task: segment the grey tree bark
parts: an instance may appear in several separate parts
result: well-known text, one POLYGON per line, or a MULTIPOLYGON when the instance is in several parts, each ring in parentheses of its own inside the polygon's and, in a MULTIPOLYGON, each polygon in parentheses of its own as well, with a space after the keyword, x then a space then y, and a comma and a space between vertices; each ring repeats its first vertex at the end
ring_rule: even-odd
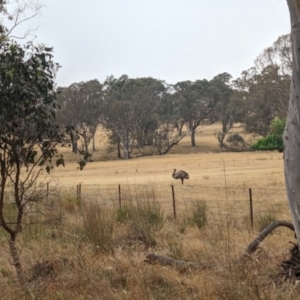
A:
POLYGON ((284 146, 284 167, 286 188, 288 200, 293 219, 299 250, 300 248, 300 0, 286 0, 289 8, 291 24, 291 36, 293 60, 292 77, 287 120, 285 129, 283 134, 284 146))

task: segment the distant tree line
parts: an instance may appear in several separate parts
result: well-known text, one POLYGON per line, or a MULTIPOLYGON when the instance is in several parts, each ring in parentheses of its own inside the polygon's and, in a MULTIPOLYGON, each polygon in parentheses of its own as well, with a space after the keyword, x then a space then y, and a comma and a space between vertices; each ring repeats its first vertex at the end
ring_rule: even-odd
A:
MULTIPOLYGON (((195 136, 200 127, 218 122, 222 124, 220 132, 215 133, 221 150, 235 149, 249 147, 239 135, 229 133, 236 123, 243 126, 246 132, 264 137, 270 133, 271 123, 275 118, 284 119, 287 113, 286 109, 288 103, 292 61, 290 35, 288 34, 279 37, 275 42, 258 56, 253 67, 248 70, 242 72, 241 77, 234 80, 231 75, 226 72, 219 74, 210 80, 183 81, 175 84, 169 84, 162 80, 151 78, 130 78, 126 75, 116 78, 110 75, 102 84, 97 80, 75 83, 67 87, 58 87, 58 97, 60 105, 57 120, 66 127, 73 152, 82 151, 88 154, 88 148, 94 137, 96 130, 100 125, 106 131, 109 142, 108 150, 116 152, 118 157, 128 159, 133 156, 146 155, 162 155, 167 153, 185 137, 189 134, 191 141, 191 146, 196 146, 195 136)), ((93 142, 93 151, 95 147, 93 142)))

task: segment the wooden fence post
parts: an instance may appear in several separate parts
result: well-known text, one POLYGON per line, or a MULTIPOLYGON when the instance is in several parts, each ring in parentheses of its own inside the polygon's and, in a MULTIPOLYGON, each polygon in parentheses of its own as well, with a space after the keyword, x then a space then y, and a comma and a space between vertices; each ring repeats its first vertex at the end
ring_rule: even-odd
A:
POLYGON ((81 183, 79 183, 79 200, 81 203, 81 183))
POLYGON ((118 188, 119 202, 119 208, 121 208, 122 207, 121 202, 121 187, 119 183, 118 188))
POLYGON ((46 196, 47 202, 48 204, 49 196, 49 182, 47 182, 47 192, 46 196))
POLYGON ((81 202, 81 184, 80 182, 77 186, 77 200, 80 205, 81 202))
POLYGON ((177 215, 176 217, 176 207, 175 196, 174 187, 175 186, 171 185, 172 193, 173 207, 173 211, 174 217, 176 220, 177 215))
POLYGON ((252 229, 254 224, 253 209, 253 203, 252 194, 252 190, 253 189, 249 188, 249 193, 250 209, 250 217, 251 223, 252 229))

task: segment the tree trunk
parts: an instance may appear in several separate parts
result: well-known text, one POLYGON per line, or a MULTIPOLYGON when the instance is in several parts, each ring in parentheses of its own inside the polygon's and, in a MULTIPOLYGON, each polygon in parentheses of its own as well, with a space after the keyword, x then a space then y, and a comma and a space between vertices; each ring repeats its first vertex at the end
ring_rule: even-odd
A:
POLYGON ((192 146, 196 146, 195 138, 195 134, 196 132, 194 131, 197 131, 193 128, 191 128, 191 144, 192 146))
POLYGON ((117 155, 120 160, 121 158, 121 147, 120 142, 118 139, 117 146, 117 155))
POLYGON ((227 122, 225 121, 223 122, 222 123, 222 133, 226 134, 228 132, 227 127, 227 122))
POLYGON ((300 51, 300 0, 287 0, 290 13, 291 25, 291 36, 293 60, 292 79, 290 91, 288 114, 286 125, 283 135, 284 147, 284 162, 285 180, 288 200, 292 216, 298 243, 298 247, 300 247, 300 170, 300 51))
POLYGON ((182 134, 182 127, 179 127, 178 131, 178 135, 181 136, 182 134))
POLYGON ((129 150, 126 146, 123 146, 124 158, 126 159, 130 159, 130 155, 129 150))
POLYGON ((88 148, 88 144, 87 139, 84 135, 84 148, 86 153, 89 153, 88 148))
POLYGON ((124 154, 124 158, 126 159, 130 159, 131 157, 130 158, 130 153, 129 146, 130 148, 129 141, 129 137, 127 133, 127 130, 120 138, 120 140, 122 143, 123 150, 124 154))
POLYGON ((72 148, 72 152, 75 154, 77 154, 78 150, 77 135, 72 134, 71 137, 72 148))
POLYGON ((219 148, 221 153, 222 151, 223 146, 224 148, 224 141, 226 134, 223 132, 218 132, 217 137, 219 144, 219 148))
POLYGON ((178 135, 181 136, 182 135, 182 131, 184 124, 183 120, 182 122, 179 122, 179 125, 178 132, 179 130, 178 135))
POLYGON ((75 154, 77 154, 78 150, 78 146, 77 141, 72 141, 72 152, 75 154))
POLYGON ((92 139, 92 151, 95 152, 96 151, 95 142, 95 133, 92 139))
POLYGON ((18 252, 15 242, 16 235, 15 234, 11 234, 10 236, 9 245, 10 250, 13 261, 13 264, 16 270, 18 280, 20 284, 20 285, 24 285, 25 282, 24 275, 18 252))

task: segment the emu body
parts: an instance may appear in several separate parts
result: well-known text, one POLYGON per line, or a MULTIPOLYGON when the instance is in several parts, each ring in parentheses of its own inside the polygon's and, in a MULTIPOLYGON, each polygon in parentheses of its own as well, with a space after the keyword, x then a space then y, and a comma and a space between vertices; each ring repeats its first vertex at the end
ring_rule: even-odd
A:
POLYGON ((174 169, 174 171, 172 175, 173 178, 176 179, 180 179, 183 185, 184 182, 184 179, 189 179, 189 174, 186 172, 182 170, 176 172, 176 169, 174 169))

